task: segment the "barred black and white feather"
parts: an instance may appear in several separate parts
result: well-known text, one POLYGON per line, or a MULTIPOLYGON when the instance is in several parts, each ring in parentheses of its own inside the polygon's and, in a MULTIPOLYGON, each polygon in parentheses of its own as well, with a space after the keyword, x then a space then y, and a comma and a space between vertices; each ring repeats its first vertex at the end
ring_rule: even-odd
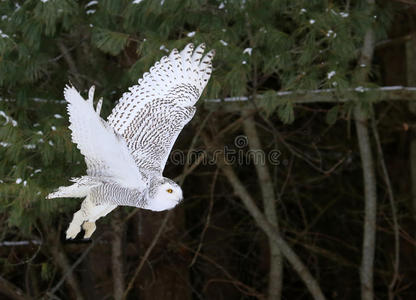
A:
POLYGON ((124 94, 108 118, 108 122, 116 132, 124 137, 136 163, 142 171, 162 173, 167 159, 175 141, 182 129, 192 118, 196 110, 195 105, 207 83, 212 71, 211 61, 214 55, 214 50, 209 51, 202 59, 205 47, 203 43, 194 50, 193 44, 188 44, 180 53, 175 49, 167 56, 163 57, 138 81, 138 85, 131 86, 128 92, 124 94))

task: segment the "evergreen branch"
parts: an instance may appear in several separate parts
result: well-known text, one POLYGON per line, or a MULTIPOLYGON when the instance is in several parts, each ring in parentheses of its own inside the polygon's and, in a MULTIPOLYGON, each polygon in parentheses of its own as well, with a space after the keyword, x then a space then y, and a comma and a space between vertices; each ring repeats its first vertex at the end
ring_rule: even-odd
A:
MULTIPOLYGON (((281 102, 288 101, 294 104, 327 103, 343 103, 357 101, 351 96, 351 93, 364 94, 370 92, 377 94, 377 101, 416 101, 416 87, 392 86, 383 86, 385 87, 371 88, 366 88, 360 87, 343 90, 329 89, 306 90, 302 91, 276 91, 276 101, 281 102), (339 94, 348 94, 348 97, 339 98, 339 94)), ((209 107, 212 105, 227 104, 227 106, 236 105, 240 105, 239 102, 244 102, 251 101, 252 97, 242 96, 231 97, 212 99, 205 99, 205 105, 209 107)), ((264 98, 262 94, 256 96, 255 104, 260 104, 264 98)), ((234 108, 240 110, 241 110, 241 106, 234 108)))
MULTIPOLYGON (((416 87, 394 86, 382 86, 384 87, 372 88, 364 88, 360 87, 343 90, 329 89, 306 90, 300 91, 275 91, 277 102, 289 101, 294 104, 330 103, 347 103, 357 101, 352 97, 338 98, 340 93, 357 93, 364 95, 369 92, 375 93, 377 96, 377 101, 416 101, 416 87)), ((218 105, 227 104, 226 111, 242 111, 241 102, 251 101, 253 98, 246 96, 238 96, 234 97, 229 97, 209 99, 202 100, 207 108, 211 107, 216 108, 218 105)), ((27 100, 42 103, 53 102, 57 104, 66 104, 66 101, 62 100, 34 97, 27 100)), ((259 105, 264 99, 264 95, 258 94, 256 97, 255 104, 259 105)), ((5 98, 0 97, 0 102, 15 102, 15 99, 5 98)))

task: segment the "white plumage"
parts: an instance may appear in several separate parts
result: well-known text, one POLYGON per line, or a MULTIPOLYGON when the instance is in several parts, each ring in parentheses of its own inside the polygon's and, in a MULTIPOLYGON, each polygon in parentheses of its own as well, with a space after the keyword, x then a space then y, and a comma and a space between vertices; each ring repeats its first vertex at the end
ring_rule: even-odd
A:
POLYGON ((74 238, 83 227, 86 239, 95 231, 95 221, 120 205, 134 206, 157 211, 171 209, 179 203, 183 197, 181 188, 173 181, 161 175, 174 143, 181 130, 192 118, 196 110, 195 105, 210 78, 212 67, 211 62, 214 55, 213 49, 203 57, 204 45, 200 45, 194 51, 192 43, 188 45, 179 53, 175 48, 168 57, 164 57, 151 68, 136 85, 129 88, 129 92, 124 94, 106 121, 99 116, 102 102, 100 98, 95 111, 93 107, 94 86, 90 89, 88 99, 84 100, 74 87, 66 87, 64 93, 67 105, 73 141, 84 155, 87 166, 87 175, 72 179, 73 185, 59 188, 56 192, 49 194, 47 198, 70 197, 85 197, 80 210, 76 212, 66 234, 68 238, 74 238))

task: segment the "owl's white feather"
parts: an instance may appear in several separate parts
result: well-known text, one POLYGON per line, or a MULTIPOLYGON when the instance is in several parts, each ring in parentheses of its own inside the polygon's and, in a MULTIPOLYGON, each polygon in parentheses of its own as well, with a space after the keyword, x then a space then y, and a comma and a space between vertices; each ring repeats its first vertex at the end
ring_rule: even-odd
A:
POLYGON ((192 118, 196 110, 195 104, 199 98, 210 77, 212 69, 211 61, 215 51, 210 51, 203 57, 205 46, 201 45, 194 50, 193 45, 189 44, 179 53, 175 48, 169 55, 164 57, 151 68, 136 85, 129 88, 129 92, 124 94, 106 122, 99 116, 102 100, 98 103, 95 112, 93 106, 94 87, 90 89, 88 99, 84 100, 74 88, 67 86, 64 93, 68 109, 72 138, 84 156, 87 164, 87 176, 73 179, 74 184, 67 187, 61 187, 55 192, 50 194, 47 198, 68 197, 86 197, 82 203, 81 209, 74 214, 73 219, 66 233, 68 238, 74 238, 82 227, 85 231, 84 237, 90 237, 95 229, 95 221, 121 204, 159 211, 173 208, 183 199, 182 190, 175 182, 162 176, 166 161, 176 139, 183 128, 192 118))
POLYGON ((117 135, 114 131, 97 113, 93 107, 92 98, 93 90, 90 90, 90 95, 87 102, 83 99, 74 87, 66 86, 64 93, 65 98, 67 102, 67 106, 72 134, 72 139, 86 159, 89 175, 96 177, 107 178, 118 183, 123 186, 132 188, 143 187, 145 185, 140 175, 138 168, 131 156, 123 138, 117 135))
POLYGON ((143 172, 155 172, 161 175, 170 152, 177 137, 183 128, 192 118, 195 112, 195 105, 207 83, 212 71, 211 61, 214 55, 213 49, 202 58, 205 47, 203 43, 194 50, 193 44, 188 44, 180 53, 175 48, 168 56, 162 57, 148 72, 144 74, 142 79, 138 80, 138 84, 129 88, 129 92, 125 93, 108 118, 108 122, 116 132, 124 137, 136 163, 143 172))

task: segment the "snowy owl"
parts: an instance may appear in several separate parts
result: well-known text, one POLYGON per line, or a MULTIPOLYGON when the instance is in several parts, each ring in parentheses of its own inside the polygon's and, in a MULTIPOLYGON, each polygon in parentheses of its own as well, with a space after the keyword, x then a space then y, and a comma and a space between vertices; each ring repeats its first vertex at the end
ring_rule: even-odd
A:
POLYGON ((72 134, 72 139, 84 156, 87 166, 87 176, 70 179, 74 184, 64 187, 60 187, 46 198, 72 197, 85 198, 80 209, 75 213, 66 233, 66 239, 73 238, 81 231, 81 226, 85 231, 84 238, 89 238, 96 229, 95 221, 106 215, 118 206, 124 205, 157 211, 172 209, 183 199, 182 189, 175 182, 162 176, 166 161, 176 139, 183 128, 194 116, 196 109, 195 105, 210 78, 212 67, 213 49, 203 56, 205 45, 201 44, 194 50, 193 44, 188 44, 180 53, 175 48, 169 55, 162 58, 133 86, 124 94, 106 121, 100 117, 102 98, 98 102, 95 111, 93 105, 94 87, 90 88, 87 101, 83 99, 74 87, 66 86, 64 91, 72 134))

